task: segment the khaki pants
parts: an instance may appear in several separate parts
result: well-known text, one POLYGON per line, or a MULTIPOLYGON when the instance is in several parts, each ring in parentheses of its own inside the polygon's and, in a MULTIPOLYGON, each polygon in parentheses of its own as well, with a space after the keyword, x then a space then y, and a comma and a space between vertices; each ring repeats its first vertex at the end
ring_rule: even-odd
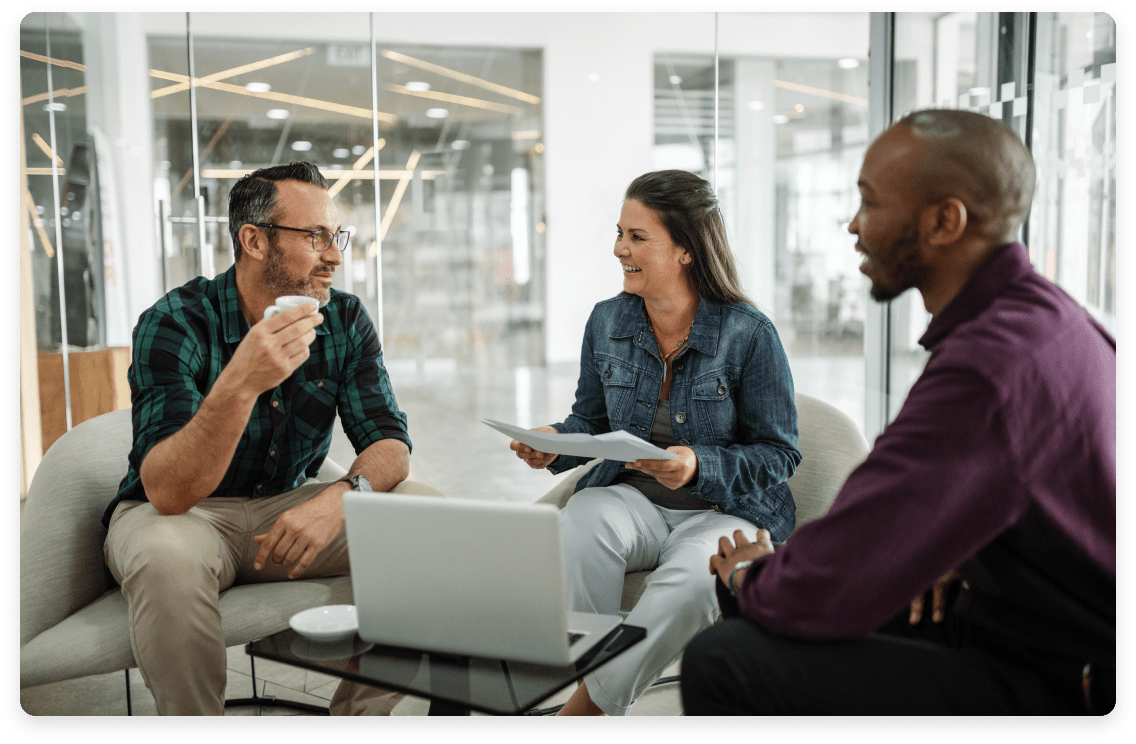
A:
MULTIPOLYGON (((269 560, 259 572, 252 565, 260 546, 251 539, 267 532, 283 512, 310 499, 329 484, 312 481, 290 492, 262 499, 208 497, 183 515, 161 516, 149 502, 123 501, 113 513, 104 547, 106 562, 127 600, 131 643, 137 665, 161 715, 223 715, 226 678, 226 654, 218 605, 220 593, 234 584, 286 581, 288 568, 269 560)), ((388 714, 403 694, 344 682, 333 698, 333 712, 349 715, 367 713, 388 714)), ((350 573, 345 529, 323 550, 303 576, 308 578, 331 577, 350 573)))

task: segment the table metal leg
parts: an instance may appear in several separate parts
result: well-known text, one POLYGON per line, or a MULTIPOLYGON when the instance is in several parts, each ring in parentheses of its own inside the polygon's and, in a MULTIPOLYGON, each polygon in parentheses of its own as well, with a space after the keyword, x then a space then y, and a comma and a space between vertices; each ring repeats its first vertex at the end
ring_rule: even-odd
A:
POLYGON ((429 716, 468 716, 472 713, 469 708, 461 705, 436 699, 431 701, 428 713, 429 716))

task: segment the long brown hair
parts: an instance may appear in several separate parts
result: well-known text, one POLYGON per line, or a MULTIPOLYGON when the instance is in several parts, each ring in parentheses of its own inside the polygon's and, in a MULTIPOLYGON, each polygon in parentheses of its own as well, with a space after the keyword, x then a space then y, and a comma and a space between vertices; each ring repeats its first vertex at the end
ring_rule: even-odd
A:
POLYGON ((717 199, 708 181, 695 174, 681 170, 665 170, 647 173, 635 179, 626 190, 625 200, 633 199, 654 211, 669 234, 672 241, 691 254, 690 275, 693 286, 701 299, 719 304, 743 303, 754 306, 753 302, 742 292, 735 264, 717 199))

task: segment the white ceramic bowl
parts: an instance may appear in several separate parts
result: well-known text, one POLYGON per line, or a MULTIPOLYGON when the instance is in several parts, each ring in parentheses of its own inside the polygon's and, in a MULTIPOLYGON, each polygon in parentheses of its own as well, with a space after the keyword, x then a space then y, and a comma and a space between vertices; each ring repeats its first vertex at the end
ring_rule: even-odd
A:
POLYGON ((334 641, 352 638, 358 629, 356 609, 354 605, 333 605, 314 608, 300 612, 291 617, 289 621, 290 627, 304 637, 319 641, 334 641))

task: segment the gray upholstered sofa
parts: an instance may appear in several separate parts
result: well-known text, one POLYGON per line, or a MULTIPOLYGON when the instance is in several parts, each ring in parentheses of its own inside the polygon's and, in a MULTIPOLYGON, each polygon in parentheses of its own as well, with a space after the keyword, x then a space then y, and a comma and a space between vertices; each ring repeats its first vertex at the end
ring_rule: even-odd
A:
MULTIPOLYGON (((121 410, 83 422, 59 439, 45 454, 29 489, 20 524, 20 688, 135 667, 129 639, 125 598, 105 567, 102 548, 106 532, 99 521, 126 471, 131 438, 130 410, 121 410)), ((329 604, 349 604, 353 602, 350 577, 339 577, 236 586, 221 594, 220 607, 226 646, 239 645, 285 629, 292 614, 304 609, 329 604)), ((407 481, 395 488, 395 492, 442 495, 424 484, 407 481)), ((320 480, 336 480, 347 472, 328 458, 319 475, 320 480)))

